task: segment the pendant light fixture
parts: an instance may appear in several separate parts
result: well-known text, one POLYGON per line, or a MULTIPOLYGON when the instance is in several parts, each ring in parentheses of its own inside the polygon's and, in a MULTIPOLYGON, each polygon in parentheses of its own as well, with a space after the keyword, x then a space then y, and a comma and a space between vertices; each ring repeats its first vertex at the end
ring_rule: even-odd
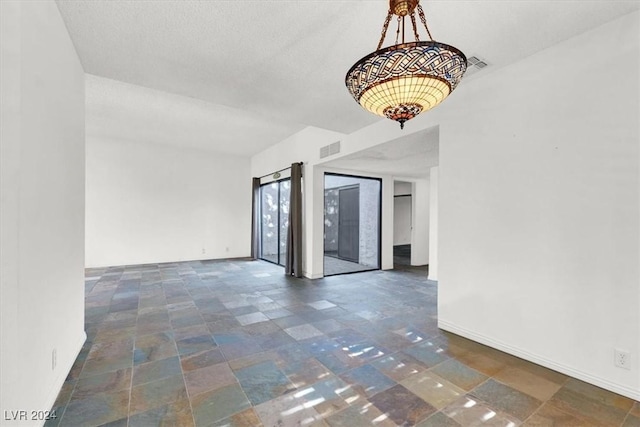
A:
POLYGON ((424 12, 418 0, 390 0, 388 14, 383 25, 382 34, 376 51, 364 57, 351 67, 346 76, 345 81, 347 88, 355 100, 365 109, 374 114, 398 121, 403 129, 404 123, 417 115, 434 107, 444 100, 457 86, 467 68, 467 59, 459 49, 446 44, 434 41, 428 28, 424 12), (394 15, 397 16, 397 27, 395 44, 381 49, 390 21, 394 15), (416 11, 429 36, 430 41, 420 41, 416 21, 416 11), (411 21, 415 42, 405 42, 405 20, 408 16, 411 21))

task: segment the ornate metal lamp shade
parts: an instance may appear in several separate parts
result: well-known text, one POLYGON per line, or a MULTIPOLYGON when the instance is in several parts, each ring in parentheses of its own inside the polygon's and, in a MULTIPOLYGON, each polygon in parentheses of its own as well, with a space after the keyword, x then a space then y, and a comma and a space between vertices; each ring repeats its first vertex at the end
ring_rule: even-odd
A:
POLYGON ((345 83, 350 93, 361 106, 374 114, 398 121, 403 129, 404 123, 417 115, 434 107, 444 100, 457 86, 466 70, 467 62, 465 55, 455 47, 439 42, 433 41, 426 23, 426 18, 418 0, 390 0, 390 8, 383 27, 382 35, 377 50, 358 61, 347 73, 345 83), (398 26, 395 45, 381 49, 392 15, 398 15, 398 26), (404 43, 404 21, 406 16, 410 16, 416 41, 404 43), (415 15, 416 10, 429 35, 430 41, 420 41, 417 29, 415 15), (397 42, 402 28, 402 43, 397 42))

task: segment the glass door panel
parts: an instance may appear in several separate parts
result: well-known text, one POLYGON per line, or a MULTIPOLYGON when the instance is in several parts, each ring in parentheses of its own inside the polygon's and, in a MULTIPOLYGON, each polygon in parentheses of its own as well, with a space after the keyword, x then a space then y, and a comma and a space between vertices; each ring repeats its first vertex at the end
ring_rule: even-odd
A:
POLYGON ((278 216, 279 212, 278 203, 278 198, 279 188, 278 183, 271 183, 261 187, 260 197, 261 195, 261 258, 278 264, 278 241, 279 221, 278 216))
POLYGON ((290 186, 290 179, 274 182, 261 186, 260 197, 261 219, 260 230, 260 258, 284 266, 286 261, 287 236, 289 224, 290 186))
POLYGON ((291 183, 290 180, 280 181, 280 208, 279 212, 280 216, 280 255, 279 264, 284 266, 286 264, 287 248, 287 243, 289 223, 290 192, 290 187, 291 183))

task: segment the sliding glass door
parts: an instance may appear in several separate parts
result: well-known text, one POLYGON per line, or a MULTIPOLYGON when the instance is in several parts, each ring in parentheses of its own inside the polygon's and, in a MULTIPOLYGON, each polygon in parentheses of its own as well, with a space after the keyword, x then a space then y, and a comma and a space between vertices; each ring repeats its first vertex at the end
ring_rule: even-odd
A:
POLYGON ((381 219, 381 179, 375 178, 325 173, 324 188, 324 276, 380 269, 381 219))
POLYGON ((290 179, 285 179, 260 186, 260 207, 261 211, 260 234, 260 258, 280 265, 284 265, 286 259, 287 235, 289 224, 290 184, 290 179))

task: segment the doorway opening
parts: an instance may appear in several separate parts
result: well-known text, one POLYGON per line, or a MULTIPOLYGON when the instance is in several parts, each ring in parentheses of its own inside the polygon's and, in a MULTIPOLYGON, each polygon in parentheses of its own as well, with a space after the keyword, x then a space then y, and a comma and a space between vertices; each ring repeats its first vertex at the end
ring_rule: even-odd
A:
POLYGON ((413 225, 413 211, 412 186, 411 182, 394 181, 394 223, 393 246, 393 258, 394 268, 411 265, 411 245, 413 225))
POLYGON ((286 178, 278 181, 271 182, 260 186, 260 235, 259 258, 276 264, 284 266, 286 260, 287 238, 289 223, 289 214, 291 183, 290 178, 286 178))
POLYGON ((331 173, 325 173, 324 182, 324 275, 327 276, 380 269, 381 219, 381 179, 331 173))

